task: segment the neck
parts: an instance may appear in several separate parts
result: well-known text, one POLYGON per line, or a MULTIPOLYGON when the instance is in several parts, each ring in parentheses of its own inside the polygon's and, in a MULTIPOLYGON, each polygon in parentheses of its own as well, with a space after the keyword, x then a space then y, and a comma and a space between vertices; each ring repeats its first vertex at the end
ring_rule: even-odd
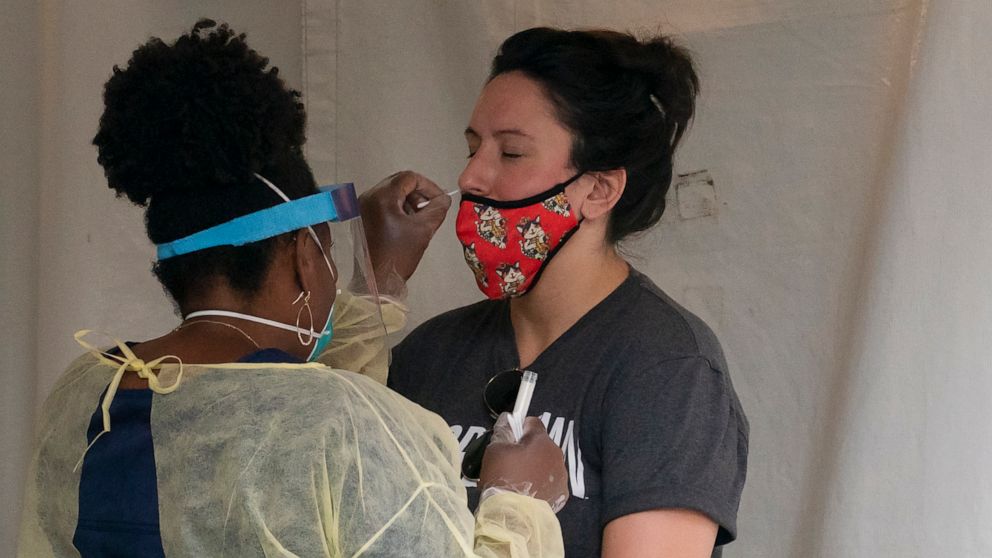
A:
POLYGON ((616 252, 614 248, 592 234, 584 235, 580 228, 547 266, 536 285, 525 296, 511 300, 510 312, 521 368, 529 366, 538 356, 588 312, 618 287, 629 276, 629 266, 616 252))
MULTIPOLYGON (((247 299, 227 288, 202 289, 195 299, 187 300, 181 309, 184 316, 202 310, 224 310, 268 319, 290 325, 294 325, 299 305, 294 306, 288 303, 293 300, 290 293, 276 288, 263 288, 257 296, 247 299)), ((303 359, 309 353, 310 347, 303 347, 294 333, 263 324, 239 318, 223 316, 204 316, 192 318, 182 323, 189 324, 206 320, 226 323, 234 326, 249 336, 262 348, 276 348, 303 359)), ((256 349, 246 337, 234 329, 215 324, 205 323, 196 325, 184 325, 179 332, 197 333, 204 343, 199 343, 207 350, 211 339, 233 337, 241 341, 247 349, 239 357, 256 349)), ((231 355, 223 354, 218 362, 231 355)), ((314 325, 315 329, 323 327, 321 323, 314 325)), ((304 322, 303 327, 310 325, 304 322)))

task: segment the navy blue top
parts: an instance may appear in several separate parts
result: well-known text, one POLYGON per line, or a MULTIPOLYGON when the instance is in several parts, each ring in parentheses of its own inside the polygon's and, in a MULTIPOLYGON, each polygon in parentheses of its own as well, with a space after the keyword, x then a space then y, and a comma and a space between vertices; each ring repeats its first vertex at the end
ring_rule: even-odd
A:
MULTIPOLYGON (((87 453, 83 462, 79 492, 79 513, 73 544, 83 557, 164 557, 159 525, 156 470, 150 419, 154 392, 148 389, 118 390, 110 409, 113 430, 105 434, 87 453)), ((299 359, 278 349, 269 348, 253 352, 241 358, 238 362, 255 363, 300 363, 299 359)), ((87 444, 91 443, 102 430, 101 395, 87 431, 87 444)))

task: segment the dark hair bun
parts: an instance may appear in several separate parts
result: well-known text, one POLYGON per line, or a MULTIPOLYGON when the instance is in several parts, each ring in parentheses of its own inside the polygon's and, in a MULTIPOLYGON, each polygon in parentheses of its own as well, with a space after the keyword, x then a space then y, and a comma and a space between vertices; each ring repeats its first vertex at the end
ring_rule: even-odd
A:
POLYGON ((687 50, 674 44, 671 39, 665 36, 657 36, 644 41, 637 41, 631 35, 610 32, 607 36, 614 48, 621 67, 638 76, 646 82, 650 100, 658 109, 673 129, 672 143, 676 145, 688 126, 694 114, 695 100, 699 92, 699 81, 690 55, 687 50))
POLYGON ((104 91, 105 110, 100 121, 100 129, 94 140, 110 187, 142 207, 159 196, 194 195, 197 191, 246 185, 266 164, 290 151, 298 151, 304 140, 304 112, 297 92, 286 89, 275 68, 266 69, 269 60, 248 47, 243 34, 237 35, 225 25, 216 26, 212 20, 202 20, 170 46, 155 37, 137 49, 123 71, 116 65, 104 91))

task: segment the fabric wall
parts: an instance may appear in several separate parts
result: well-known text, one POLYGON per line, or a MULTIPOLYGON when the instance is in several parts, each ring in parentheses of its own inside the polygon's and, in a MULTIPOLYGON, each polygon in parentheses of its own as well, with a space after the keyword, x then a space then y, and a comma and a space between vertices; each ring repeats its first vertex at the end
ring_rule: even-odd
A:
POLYGON ((0 363, 0 477, 0 544, 0 549, 12 549, 19 515, 23 475, 32 438, 35 388, 37 383, 35 352, 38 294, 35 282, 38 270, 37 247, 38 184, 40 168, 38 162, 41 74, 38 70, 41 40, 40 11, 34 2, 25 0, 6 5, 0 16, 0 118, 4 132, 0 134, 0 277, 0 311, 4 317, 0 322, 0 332, 8 350, 0 363))
MULTIPOLYGON (((709 323, 722 341, 752 427, 749 475, 741 510, 739 539, 724 556, 759 557, 992 556, 992 425, 983 411, 992 395, 992 295, 987 283, 992 271, 990 127, 992 5, 986 0, 686 0, 595 2, 588 0, 387 1, 381 0, 64 2, 15 0, 3 14, 0 38, 3 186, 0 192, 0 300, 9 355, 0 366, 0 455, 0 548, 12 548, 32 414, 63 367, 79 351, 70 337, 77 328, 93 327, 139 339, 175 326, 173 311, 148 272, 152 251, 143 234, 140 213, 107 190, 90 142, 101 108, 100 89, 114 63, 125 63, 132 49, 150 35, 176 36, 202 14, 230 22, 275 62, 292 85, 303 88, 310 116, 309 155, 319 181, 352 180, 362 188, 401 168, 414 168, 452 189, 465 161, 463 131, 495 48, 509 33, 535 25, 590 26, 673 33, 695 53, 704 86, 697 117, 676 165, 686 177, 673 187, 664 223, 625 248, 636 266, 709 323)), ((454 236, 452 211, 411 285, 412 324, 479 298, 454 236)))
POLYGON ((836 425, 830 436, 821 438, 813 458, 826 466, 810 497, 821 501, 822 514, 810 515, 805 524, 819 532, 817 546, 830 556, 862 556, 872 547, 892 556, 992 556, 992 422, 987 411, 992 394, 992 226, 987 218, 992 212, 992 67, 987 54, 992 51, 992 2, 931 2, 910 57, 915 66, 885 175, 878 185, 880 198, 872 213, 863 279, 857 292, 858 313, 850 325, 852 341, 843 375, 836 384, 829 411, 836 425))

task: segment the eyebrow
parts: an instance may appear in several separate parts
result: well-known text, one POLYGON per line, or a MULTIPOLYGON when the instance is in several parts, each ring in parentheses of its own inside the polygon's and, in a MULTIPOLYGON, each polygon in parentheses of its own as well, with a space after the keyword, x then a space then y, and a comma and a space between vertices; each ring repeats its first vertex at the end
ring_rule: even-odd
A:
MULTIPOLYGON (((493 133, 493 136, 512 135, 524 137, 533 140, 534 137, 519 129, 513 128, 511 129, 501 129, 493 133)), ((467 127, 464 132, 465 135, 469 135, 477 137, 482 137, 473 128, 467 127)))

